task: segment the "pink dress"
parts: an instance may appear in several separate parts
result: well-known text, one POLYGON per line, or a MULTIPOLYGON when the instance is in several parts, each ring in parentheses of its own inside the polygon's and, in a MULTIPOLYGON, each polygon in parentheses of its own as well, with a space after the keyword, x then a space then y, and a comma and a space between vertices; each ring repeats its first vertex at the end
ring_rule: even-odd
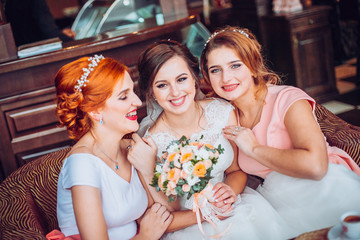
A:
MULTIPOLYGON (((360 169, 347 153, 340 149, 328 145, 329 167, 328 173, 323 179, 319 181, 290 177, 276 172, 239 152, 238 161, 242 170, 249 174, 256 175, 265 179, 264 183, 257 189, 275 208, 279 213, 294 229, 295 236, 301 233, 332 226, 338 223, 341 214, 346 211, 351 210, 360 210, 360 169)), ((288 109, 294 102, 304 99, 308 100, 314 110, 315 105, 315 101, 299 88, 287 86, 268 85, 268 92, 260 121, 253 129, 254 134, 260 144, 282 149, 289 149, 293 148, 289 135, 284 123, 284 117, 288 109)))
MULTIPOLYGON (((268 86, 268 93, 265 99, 266 103, 264 106, 260 122, 252 129, 257 139, 260 144, 281 149, 291 149, 293 146, 288 132, 284 124, 284 118, 287 111, 294 102, 305 99, 309 101, 314 111, 315 107, 315 101, 303 91, 301 89, 289 86, 268 86)), ((328 154, 330 163, 343 164, 348 168, 360 175, 360 168, 345 151, 336 147, 332 147, 327 144, 328 154)), ((240 152, 238 158, 239 164, 244 171, 250 174, 256 175, 260 177, 265 178, 272 170, 248 157, 240 152)))

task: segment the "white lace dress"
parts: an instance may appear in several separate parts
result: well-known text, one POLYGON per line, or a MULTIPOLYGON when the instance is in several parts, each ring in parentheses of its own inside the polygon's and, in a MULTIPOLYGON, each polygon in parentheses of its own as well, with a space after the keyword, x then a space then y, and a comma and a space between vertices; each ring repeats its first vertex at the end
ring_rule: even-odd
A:
MULTIPOLYGON (((238 196, 238 200, 234 205, 233 215, 225 220, 219 221, 216 224, 220 231, 226 229, 231 224, 230 230, 220 239, 230 239, 255 240, 274 239, 279 240, 288 238, 289 232, 287 225, 266 200, 256 191, 247 186, 242 194, 238 196)), ((223 127, 227 125, 228 121, 229 115, 233 108, 229 103, 219 99, 214 99, 205 106, 204 111, 204 117, 206 118, 207 126, 204 130, 191 136, 191 140, 199 140, 202 135, 203 137, 202 141, 209 143, 216 147, 220 144, 226 150, 221 154, 219 159, 212 172, 213 177, 210 181, 214 185, 219 182, 224 181, 225 177, 224 171, 231 165, 234 157, 233 149, 228 141, 223 137, 222 132, 223 127)), ((162 239, 206 239, 201 233, 196 224, 187 228, 171 233, 165 234, 162 239)), ((151 134, 147 131, 145 135, 152 136, 158 147, 158 156, 162 155, 171 141, 176 140, 175 136, 168 132, 160 132, 151 134)), ((180 201, 181 209, 192 209, 193 197, 188 200, 184 196, 180 201)), ((207 235, 211 235, 216 234, 213 227, 207 222, 203 222, 202 225, 204 230, 207 235)))

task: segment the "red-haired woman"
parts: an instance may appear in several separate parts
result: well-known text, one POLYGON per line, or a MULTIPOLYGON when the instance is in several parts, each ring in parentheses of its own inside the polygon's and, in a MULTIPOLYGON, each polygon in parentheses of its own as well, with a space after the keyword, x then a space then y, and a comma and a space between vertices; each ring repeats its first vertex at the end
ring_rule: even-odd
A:
POLYGON ((58 103, 56 112, 62 126, 66 126, 71 138, 77 141, 64 161, 58 180, 57 213, 59 226, 64 236, 85 239, 159 239, 172 220, 172 216, 165 207, 157 203, 152 205, 153 200, 144 188, 141 177, 127 159, 127 150, 121 148, 123 135, 138 130, 137 116, 136 111, 141 102, 133 90, 134 84, 125 66, 110 58, 96 55, 92 58, 85 57, 63 66, 56 75, 55 81, 58 103), (139 217, 140 228, 138 232, 136 221, 139 217), (143 216, 148 206, 152 207, 143 216))

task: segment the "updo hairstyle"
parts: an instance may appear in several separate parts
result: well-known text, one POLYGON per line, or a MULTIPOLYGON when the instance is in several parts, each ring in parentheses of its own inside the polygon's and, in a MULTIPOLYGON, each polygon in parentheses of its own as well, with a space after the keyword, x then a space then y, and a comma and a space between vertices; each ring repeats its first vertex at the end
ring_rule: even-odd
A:
POLYGON ((60 122, 60 126, 66 126, 69 133, 69 137, 77 141, 86 133, 90 130, 93 125, 92 121, 88 113, 103 107, 108 98, 112 95, 114 86, 120 81, 123 83, 125 71, 128 69, 124 65, 111 58, 107 58, 101 59, 97 66, 90 73, 87 78, 89 81, 86 86, 82 86, 81 91, 75 91, 75 85, 77 84, 77 80, 83 75, 83 68, 88 68, 90 62, 88 57, 84 57, 65 65, 57 72, 55 79, 55 83, 57 99, 57 103, 56 114, 60 122))

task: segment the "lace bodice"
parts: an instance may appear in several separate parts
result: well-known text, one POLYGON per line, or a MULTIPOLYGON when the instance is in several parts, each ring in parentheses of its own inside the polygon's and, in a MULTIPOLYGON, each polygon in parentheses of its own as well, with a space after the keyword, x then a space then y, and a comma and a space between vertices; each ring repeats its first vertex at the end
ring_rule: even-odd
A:
MULTIPOLYGON (((203 137, 201 142, 205 142, 211 144, 216 147, 220 144, 223 149, 224 147, 224 153, 220 155, 219 159, 212 172, 212 177, 213 177, 210 181, 213 185, 224 180, 224 172, 232 163, 234 156, 233 150, 231 144, 224 137, 222 133, 222 129, 228 124, 229 114, 233 110, 233 106, 229 103, 223 100, 219 99, 214 99, 205 106, 203 116, 206 120, 207 125, 201 132, 193 133, 190 139, 193 141, 199 141, 202 135, 203 137)), ((151 134, 146 130, 145 136, 151 136, 156 143, 158 148, 157 155, 160 157, 172 140, 176 140, 176 137, 169 132, 159 132, 151 134)), ((192 199, 186 201, 184 197, 184 199, 180 199, 180 203, 182 208, 192 208, 192 199)))

